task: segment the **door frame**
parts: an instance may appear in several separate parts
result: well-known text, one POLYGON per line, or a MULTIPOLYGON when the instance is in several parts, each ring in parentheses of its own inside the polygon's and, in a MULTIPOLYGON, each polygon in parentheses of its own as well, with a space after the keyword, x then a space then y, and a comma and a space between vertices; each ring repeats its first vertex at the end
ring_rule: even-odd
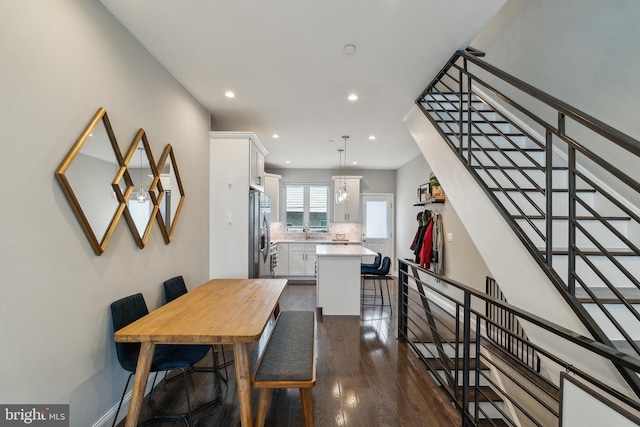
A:
POLYGON ((360 202, 361 210, 360 221, 361 237, 363 246, 366 246, 365 229, 365 217, 366 207, 365 202, 366 198, 371 198, 376 199, 376 198, 388 200, 390 204, 389 209, 389 227, 390 233, 389 233, 390 255, 383 254, 383 256, 389 256, 391 260, 391 267, 390 274, 396 275, 397 271, 397 265, 395 257, 395 193, 362 193, 360 196, 360 202))

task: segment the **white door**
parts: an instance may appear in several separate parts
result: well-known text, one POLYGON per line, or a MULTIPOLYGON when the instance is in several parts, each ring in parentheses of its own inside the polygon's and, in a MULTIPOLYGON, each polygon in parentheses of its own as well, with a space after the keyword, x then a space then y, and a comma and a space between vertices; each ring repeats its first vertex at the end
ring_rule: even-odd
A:
POLYGON ((393 228, 394 224, 393 205, 393 194, 363 194, 361 197, 361 219, 362 241, 364 246, 373 251, 381 253, 383 257, 388 256, 392 262, 392 271, 395 271, 395 261, 393 239, 393 228))

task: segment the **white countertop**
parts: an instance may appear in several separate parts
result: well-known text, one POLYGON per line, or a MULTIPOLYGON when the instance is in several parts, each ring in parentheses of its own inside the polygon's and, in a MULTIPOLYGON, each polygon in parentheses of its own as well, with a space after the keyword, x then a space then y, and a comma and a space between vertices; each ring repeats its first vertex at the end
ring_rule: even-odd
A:
POLYGON ((311 239, 307 240, 301 239, 292 239, 290 240, 272 240, 272 242, 277 243, 291 243, 314 244, 322 244, 326 245, 330 244, 334 245, 355 244, 361 244, 361 241, 351 240, 343 240, 321 239, 311 239))
POLYGON ((376 252, 372 251, 365 247, 360 245, 316 245, 316 254, 318 257, 325 256, 343 256, 347 257, 351 256, 355 257, 370 256, 375 256, 376 252))

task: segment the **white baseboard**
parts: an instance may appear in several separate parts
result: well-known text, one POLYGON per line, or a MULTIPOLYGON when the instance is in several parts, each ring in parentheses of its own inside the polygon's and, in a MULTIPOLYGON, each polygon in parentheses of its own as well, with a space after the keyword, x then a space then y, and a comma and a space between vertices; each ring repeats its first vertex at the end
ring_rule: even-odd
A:
MULTIPOLYGON (((114 406, 108 410, 105 414, 92 425, 92 427, 100 427, 109 426, 113 423, 113 419, 116 414, 119 402, 116 402, 114 406)), ((118 422, 125 418, 128 412, 130 400, 131 400, 132 390, 129 390, 125 395, 123 401, 122 406, 120 410, 119 417, 117 421, 118 422)), ((147 384, 144 395, 146 396, 151 390, 152 382, 152 375, 156 374, 149 374, 149 378, 147 380, 147 384)))

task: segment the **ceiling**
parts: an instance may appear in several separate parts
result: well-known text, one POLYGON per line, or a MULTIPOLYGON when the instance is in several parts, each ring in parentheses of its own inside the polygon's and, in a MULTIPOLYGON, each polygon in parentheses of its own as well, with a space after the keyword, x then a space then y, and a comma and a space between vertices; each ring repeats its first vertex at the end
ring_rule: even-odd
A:
POLYGON ((343 135, 349 135, 346 160, 349 169, 397 169, 420 153, 418 148, 402 121, 412 107, 416 98, 457 49, 466 47, 506 0, 325 0, 312 2, 299 0, 135 0, 100 0, 104 5, 193 96, 212 114, 212 131, 253 131, 269 153, 265 159, 267 168, 301 168, 338 169, 340 160, 338 149, 344 146, 343 135), (345 53, 345 45, 355 46, 355 53, 345 53), (234 91, 235 98, 225 97, 226 91, 234 91), (358 100, 348 101, 349 94, 357 94, 358 100))

